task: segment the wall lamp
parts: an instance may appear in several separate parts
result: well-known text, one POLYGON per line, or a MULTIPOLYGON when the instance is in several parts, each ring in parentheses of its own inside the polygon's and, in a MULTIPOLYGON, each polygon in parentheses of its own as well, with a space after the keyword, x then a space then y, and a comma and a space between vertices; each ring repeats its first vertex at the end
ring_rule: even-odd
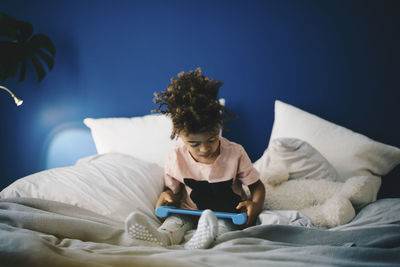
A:
POLYGON ((8 92, 14 100, 15 104, 18 106, 22 105, 23 101, 24 100, 17 98, 19 97, 16 97, 12 91, 7 88, 3 86, 0 86, 0 88, 8 92))

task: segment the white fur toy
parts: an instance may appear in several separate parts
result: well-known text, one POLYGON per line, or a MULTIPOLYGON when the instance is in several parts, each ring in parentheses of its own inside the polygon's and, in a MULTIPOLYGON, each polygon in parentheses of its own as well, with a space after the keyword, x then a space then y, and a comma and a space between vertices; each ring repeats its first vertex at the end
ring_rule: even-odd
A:
POLYGON ((356 213, 356 209, 360 208, 371 202, 375 201, 376 197, 374 189, 377 183, 380 183, 380 179, 372 176, 357 176, 349 178, 344 182, 338 181, 337 173, 321 154, 307 143, 301 140, 292 138, 280 138, 272 141, 269 148, 260 160, 254 164, 260 173, 261 179, 265 185, 266 189, 266 196, 264 204, 264 209, 275 210, 297 210, 309 217, 316 226, 325 227, 333 227, 347 223, 353 219, 356 213))

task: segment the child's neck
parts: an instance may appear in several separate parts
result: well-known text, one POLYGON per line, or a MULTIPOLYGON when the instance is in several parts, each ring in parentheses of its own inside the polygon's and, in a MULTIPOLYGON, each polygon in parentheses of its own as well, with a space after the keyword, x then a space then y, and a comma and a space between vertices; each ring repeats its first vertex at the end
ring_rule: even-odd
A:
POLYGON ((219 144, 218 148, 213 155, 207 158, 197 158, 193 156, 190 152, 191 151, 188 151, 192 158, 197 162, 205 164, 213 164, 216 160, 218 157, 220 153, 220 141, 219 144))

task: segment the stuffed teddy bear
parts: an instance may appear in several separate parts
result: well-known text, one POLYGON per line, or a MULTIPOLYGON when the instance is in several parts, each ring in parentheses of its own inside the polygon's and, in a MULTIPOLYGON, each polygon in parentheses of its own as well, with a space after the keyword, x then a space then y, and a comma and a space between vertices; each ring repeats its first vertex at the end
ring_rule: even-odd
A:
POLYGON ((264 204, 264 208, 270 210, 297 210, 308 216, 315 225, 321 227, 335 227, 350 222, 355 216, 356 210, 361 208, 367 204, 376 200, 374 187, 380 182, 380 178, 372 176, 358 176, 352 177, 342 182, 336 171, 330 164, 321 154, 305 141, 293 138, 279 138, 271 141, 270 145, 260 160, 254 163, 255 168, 260 172, 260 177, 266 188, 266 195, 264 204))

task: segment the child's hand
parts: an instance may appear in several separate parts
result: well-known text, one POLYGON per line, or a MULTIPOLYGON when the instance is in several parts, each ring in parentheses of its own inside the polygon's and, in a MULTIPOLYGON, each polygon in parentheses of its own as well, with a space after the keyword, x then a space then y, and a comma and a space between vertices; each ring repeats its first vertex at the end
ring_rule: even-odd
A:
POLYGON ((255 224, 256 220, 258 215, 261 211, 256 203, 250 200, 246 200, 239 203, 236 209, 240 209, 245 208, 248 218, 246 224, 242 225, 243 229, 251 226, 255 224))
POLYGON ((175 195, 171 190, 167 189, 161 193, 157 201, 155 209, 156 208, 160 206, 176 206, 179 201, 179 195, 175 195))
POLYGON ((169 206, 173 205, 174 201, 173 197, 173 193, 169 191, 165 191, 161 193, 158 199, 156 204, 156 208, 160 206, 169 206))
POLYGON ((253 225, 255 224, 257 217, 262 210, 265 197, 265 188, 263 184, 259 179, 258 181, 250 185, 249 186, 250 191, 252 196, 251 200, 248 200, 240 202, 236 208, 237 209, 245 208, 245 209, 247 213, 248 219, 246 223, 243 227, 243 229, 253 225))

